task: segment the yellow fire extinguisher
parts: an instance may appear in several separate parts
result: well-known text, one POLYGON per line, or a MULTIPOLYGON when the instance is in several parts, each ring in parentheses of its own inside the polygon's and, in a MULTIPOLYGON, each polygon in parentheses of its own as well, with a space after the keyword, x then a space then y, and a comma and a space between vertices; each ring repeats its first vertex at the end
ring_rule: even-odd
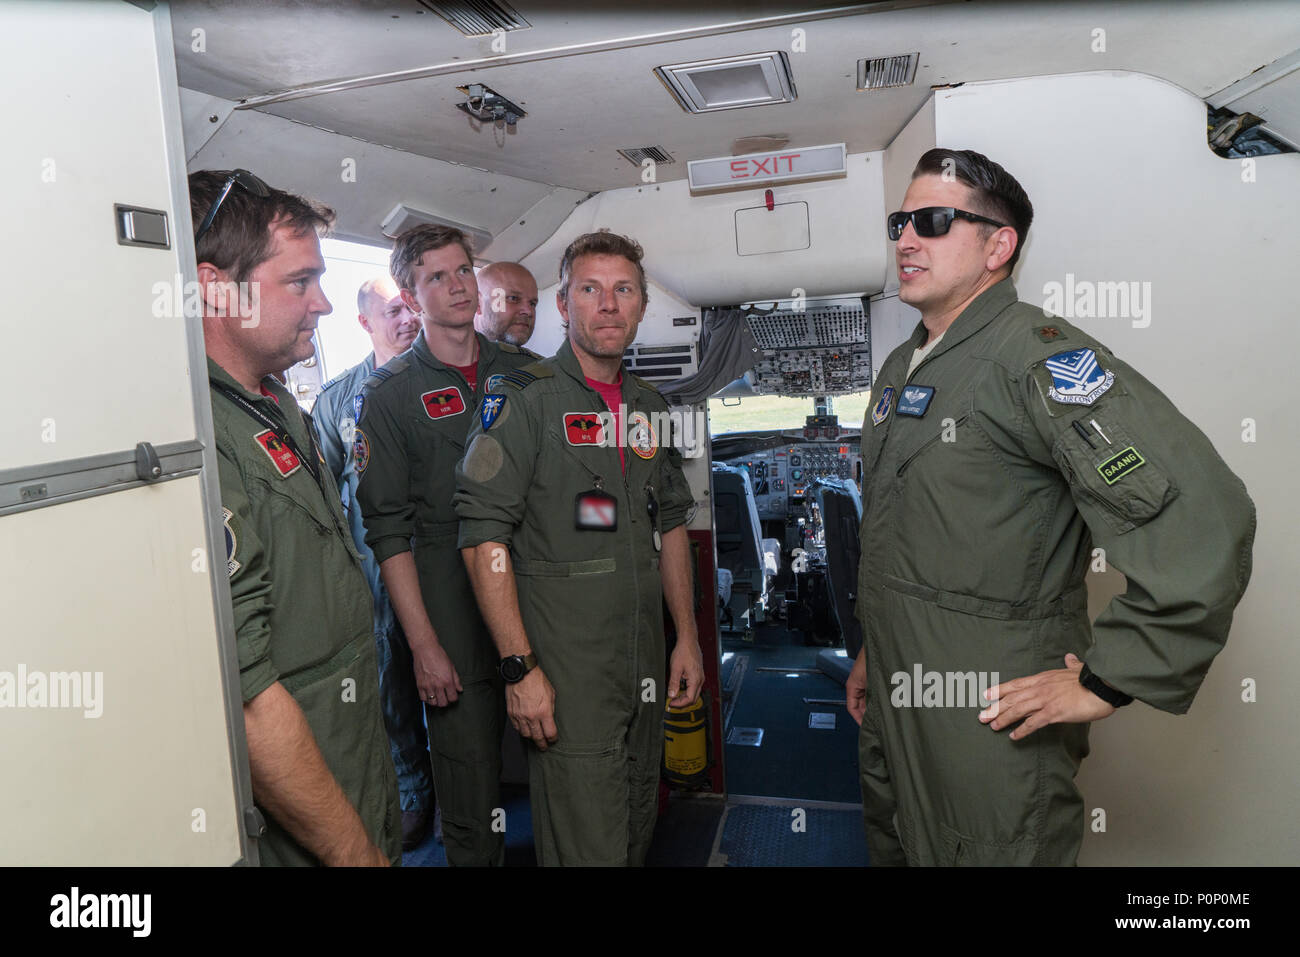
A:
POLYGON ((687 787, 701 787, 709 782, 708 729, 708 708, 705 700, 702 696, 689 705, 667 708, 664 720, 665 738, 664 765, 668 781, 687 787))

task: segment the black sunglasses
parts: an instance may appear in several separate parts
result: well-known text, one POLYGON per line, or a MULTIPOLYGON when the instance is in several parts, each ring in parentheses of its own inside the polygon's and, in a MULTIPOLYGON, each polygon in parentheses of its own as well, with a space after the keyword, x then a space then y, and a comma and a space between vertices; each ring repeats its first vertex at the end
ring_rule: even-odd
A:
POLYGON ((270 188, 259 178, 247 170, 241 169, 235 169, 227 178, 221 191, 196 232, 194 241, 197 247, 198 242, 211 226, 217 213, 234 185, 237 184, 259 198, 266 198, 270 193, 270 188))
POLYGON ((889 240, 896 241, 900 238, 907 223, 911 222, 918 236, 930 238, 947 234, 954 219, 959 218, 1003 227, 1007 225, 973 213, 951 207, 927 207, 908 212, 898 211, 890 214, 887 221, 889 240))

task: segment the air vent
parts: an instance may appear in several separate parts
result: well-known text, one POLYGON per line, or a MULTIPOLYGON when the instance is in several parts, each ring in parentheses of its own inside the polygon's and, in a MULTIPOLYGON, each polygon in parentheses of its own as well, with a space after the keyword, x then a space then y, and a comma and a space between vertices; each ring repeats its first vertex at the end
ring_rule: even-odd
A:
POLYGON ((625 351, 624 366, 634 374, 653 383, 669 382, 695 373, 698 369, 692 342, 676 345, 649 346, 634 344, 625 351))
POLYGON ((913 82, 920 53, 869 59, 858 60, 857 87, 859 91, 870 91, 907 86, 913 82))
POLYGON ((441 17, 468 37, 477 37, 490 35, 498 30, 511 31, 530 28, 531 24, 520 16, 509 4, 495 0, 419 0, 422 6, 441 17))
POLYGON ((657 164, 674 163, 674 158, 662 148, 657 146, 647 146, 645 147, 619 149, 618 152, 634 165, 640 167, 646 159, 651 159, 657 164))

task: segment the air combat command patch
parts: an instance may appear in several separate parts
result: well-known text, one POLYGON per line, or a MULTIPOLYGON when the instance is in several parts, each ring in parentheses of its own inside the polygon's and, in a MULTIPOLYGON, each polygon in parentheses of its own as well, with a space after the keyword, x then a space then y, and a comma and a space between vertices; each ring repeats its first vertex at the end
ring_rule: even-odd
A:
POLYGON ((1057 354, 1045 360, 1044 366, 1051 374, 1053 382, 1047 396, 1060 404, 1090 405, 1114 384, 1115 373, 1104 370, 1099 364, 1095 353, 1090 347, 1057 354))

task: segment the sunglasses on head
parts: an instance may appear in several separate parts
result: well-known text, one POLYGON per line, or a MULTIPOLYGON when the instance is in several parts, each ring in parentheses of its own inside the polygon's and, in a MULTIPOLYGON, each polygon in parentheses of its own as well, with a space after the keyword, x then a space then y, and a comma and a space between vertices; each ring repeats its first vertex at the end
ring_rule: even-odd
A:
POLYGON ((235 169, 226 180, 220 193, 204 218, 195 235, 195 245, 210 228, 217 213, 234 185, 238 185, 259 198, 266 198, 270 193, 270 188, 259 178, 247 170, 241 169, 235 169))
POLYGON ((954 219, 959 218, 1003 227, 1007 225, 977 214, 951 207, 926 207, 908 212, 901 211, 892 213, 887 217, 888 233, 890 241, 897 241, 901 236, 906 225, 910 221, 918 236, 929 238, 947 234, 954 219))

